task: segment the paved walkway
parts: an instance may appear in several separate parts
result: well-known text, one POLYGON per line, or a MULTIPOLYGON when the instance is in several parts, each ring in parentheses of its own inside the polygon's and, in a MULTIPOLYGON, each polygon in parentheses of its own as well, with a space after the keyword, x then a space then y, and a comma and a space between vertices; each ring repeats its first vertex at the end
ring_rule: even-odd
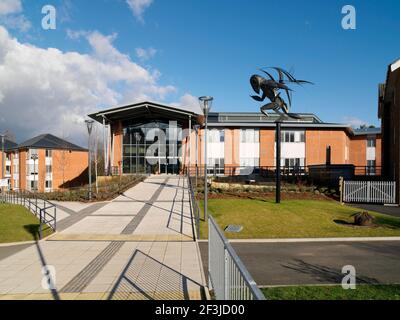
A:
POLYGON ((0 260, 0 299, 194 299, 204 299, 204 277, 202 273, 200 256, 197 244, 193 239, 193 230, 188 193, 185 179, 177 176, 154 176, 139 184, 111 202, 92 205, 58 204, 60 209, 64 214, 64 218, 59 223, 60 231, 46 240, 18 251, 11 255, 3 254, 4 258, 0 260), (42 284, 43 277, 42 270, 43 265, 54 266, 56 273, 56 286, 55 290, 43 289, 42 284))

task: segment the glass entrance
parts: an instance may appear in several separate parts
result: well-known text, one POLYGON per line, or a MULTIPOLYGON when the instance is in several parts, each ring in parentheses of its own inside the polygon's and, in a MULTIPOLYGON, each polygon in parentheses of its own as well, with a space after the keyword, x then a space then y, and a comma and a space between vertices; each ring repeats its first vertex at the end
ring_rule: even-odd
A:
POLYGON ((178 174, 181 165, 182 129, 175 121, 171 123, 164 121, 153 121, 145 123, 139 123, 124 125, 123 134, 123 173, 126 174, 178 174))

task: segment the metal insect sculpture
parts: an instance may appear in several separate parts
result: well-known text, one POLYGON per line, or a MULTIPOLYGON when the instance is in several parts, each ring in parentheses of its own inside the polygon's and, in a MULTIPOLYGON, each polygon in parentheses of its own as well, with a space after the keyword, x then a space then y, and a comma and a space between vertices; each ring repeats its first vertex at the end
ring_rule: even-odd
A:
POLYGON ((298 114, 290 113, 292 98, 292 89, 287 85, 294 84, 300 85, 305 84, 311 84, 313 83, 303 80, 298 80, 289 72, 277 67, 272 67, 269 69, 273 69, 278 72, 279 80, 276 80, 270 73, 263 69, 259 69, 269 77, 267 78, 257 75, 253 75, 250 80, 251 85, 253 89, 258 95, 250 96, 255 100, 259 102, 264 102, 267 97, 271 102, 261 107, 261 112, 268 117, 267 110, 273 110, 282 117, 287 117, 295 119, 299 119, 301 118, 298 114), (288 103, 281 97, 281 90, 285 91, 287 97, 288 103))

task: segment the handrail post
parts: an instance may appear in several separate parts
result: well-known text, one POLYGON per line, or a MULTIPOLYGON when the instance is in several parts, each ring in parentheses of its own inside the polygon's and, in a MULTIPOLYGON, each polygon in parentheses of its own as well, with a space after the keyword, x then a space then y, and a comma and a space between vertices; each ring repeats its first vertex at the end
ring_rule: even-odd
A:
POLYGON ((228 259, 228 255, 229 253, 227 251, 226 245, 224 244, 224 284, 224 300, 230 300, 229 289, 229 272, 228 259))
POLYGON ((54 206, 54 231, 56 231, 57 225, 57 214, 56 210, 57 212, 57 208, 58 207, 54 206))
POLYGON ((42 240, 42 209, 40 209, 40 226, 39 235, 39 239, 42 240))

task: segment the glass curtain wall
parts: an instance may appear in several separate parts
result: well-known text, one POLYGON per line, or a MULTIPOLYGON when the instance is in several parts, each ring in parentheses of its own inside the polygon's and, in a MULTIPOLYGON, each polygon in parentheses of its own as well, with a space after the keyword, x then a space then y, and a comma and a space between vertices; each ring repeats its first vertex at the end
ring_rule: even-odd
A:
POLYGON ((165 121, 153 121, 146 123, 139 123, 124 125, 123 134, 123 174, 142 174, 167 173, 178 174, 180 168, 182 153, 182 130, 181 126, 176 124, 172 125, 165 121))

